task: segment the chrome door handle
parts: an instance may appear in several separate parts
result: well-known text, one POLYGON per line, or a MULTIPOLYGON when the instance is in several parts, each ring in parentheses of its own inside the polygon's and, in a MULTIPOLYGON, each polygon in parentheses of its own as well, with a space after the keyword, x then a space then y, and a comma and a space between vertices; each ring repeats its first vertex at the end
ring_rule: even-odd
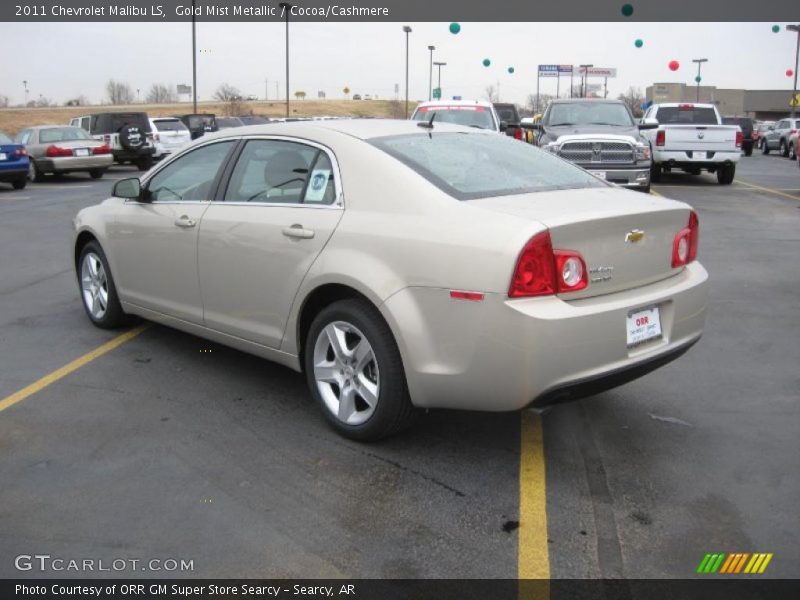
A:
POLYGON ((174 224, 179 227, 186 228, 190 228, 196 226, 196 220, 192 219, 185 215, 184 215, 174 221, 174 224))
POLYGON ((304 229, 301 224, 295 224, 290 227, 283 228, 282 232, 284 236, 301 239, 310 239, 314 237, 315 233, 313 230, 304 229))

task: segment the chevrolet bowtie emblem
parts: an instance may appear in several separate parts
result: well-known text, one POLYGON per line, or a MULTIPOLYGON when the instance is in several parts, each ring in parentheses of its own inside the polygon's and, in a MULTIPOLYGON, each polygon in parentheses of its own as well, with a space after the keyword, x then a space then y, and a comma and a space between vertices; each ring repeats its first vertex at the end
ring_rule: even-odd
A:
POLYGON ((625 237, 625 243, 636 243, 644 238, 644 231, 637 229, 635 229, 628 232, 625 237))

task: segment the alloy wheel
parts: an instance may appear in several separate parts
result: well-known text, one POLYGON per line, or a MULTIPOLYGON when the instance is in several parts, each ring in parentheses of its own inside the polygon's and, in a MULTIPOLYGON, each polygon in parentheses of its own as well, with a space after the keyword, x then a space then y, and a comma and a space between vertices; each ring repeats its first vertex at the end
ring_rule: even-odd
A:
POLYGON ((102 319, 106 312, 108 305, 108 279, 103 264, 98 255, 91 252, 85 255, 82 263, 81 272, 81 284, 83 300, 86 307, 92 317, 96 320, 102 319))

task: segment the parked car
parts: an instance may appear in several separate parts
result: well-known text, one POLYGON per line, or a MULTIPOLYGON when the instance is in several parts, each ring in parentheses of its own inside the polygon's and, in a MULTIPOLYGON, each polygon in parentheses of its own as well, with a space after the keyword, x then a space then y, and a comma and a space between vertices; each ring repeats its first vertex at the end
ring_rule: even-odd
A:
POLYGON ((25 148, 22 144, 16 143, 4 133, 0 131, 0 181, 10 183, 15 190, 23 189, 26 187, 29 164, 28 156, 25 148))
POLYGON ((30 181, 41 182, 47 174, 59 174, 75 172, 86 172, 94 179, 100 179, 114 161, 110 145, 104 141, 91 137, 83 128, 72 126, 61 126, 45 125, 23 129, 16 137, 17 142, 25 145, 29 158, 29 167, 27 176, 30 181))
POLYGON ((512 103, 494 103, 493 106, 501 124, 501 127, 507 135, 521 141, 527 141, 526 133, 521 126, 521 120, 516 105, 512 103))
POLYGON ((145 112, 107 112, 92 114, 71 119, 70 126, 79 127, 88 132, 90 136, 109 145, 112 153, 114 162, 121 164, 130 163, 134 164, 142 171, 149 169, 152 165, 155 148, 152 142, 152 133, 148 116, 145 112))
POLYGON ((346 437, 375 440, 408 426, 419 407, 506 411, 589 395, 638 377, 682 355, 702 335, 707 297, 707 273, 697 261, 698 219, 689 205, 653 196, 643 200, 539 149, 490 132, 434 122, 432 129, 406 120, 338 120, 273 124, 210 134, 143 176, 116 182, 110 199, 80 211, 74 220, 74 255, 81 300, 89 320, 100 328, 117 327, 132 313, 273 360, 305 373, 311 394, 332 426, 346 437))
POLYGON ((362 98, 360 94, 353 94, 352 99, 355 100, 362 100, 362 98))
POLYGON ((751 156, 755 144, 754 129, 754 124, 752 119, 747 117, 723 117, 722 122, 727 125, 738 125, 743 133, 742 150, 745 156, 751 156))
POLYGON ((780 154, 786 157, 793 157, 796 152, 796 143, 792 142, 793 138, 796 142, 797 133, 800 128, 800 118, 793 119, 788 117, 778 121, 774 126, 768 128, 763 140, 762 149, 763 154, 768 154, 772 150, 778 150, 780 154))
POLYGON ((423 102, 418 105, 410 118, 415 121, 428 121, 435 115, 435 122, 449 123, 493 131, 500 133, 505 127, 501 128, 501 122, 491 102, 477 100, 473 101, 457 100, 438 100, 434 101, 423 102))
POLYGON ((151 128, 153 132, 153 140, 155 147, 154 158, 159 159, 164 157, 178 150, 191 141, 191 133, 181 120, 175 117, 157 117, 150 119, 151 128))
POLYGON ((753 134, 754 142, 755 146, 760 150, 763 150, 763 145, 765 140, 765 136, 770 127, 775 125, 775 121, 762 121, 756 123, 753 134))
POLYGON ((640 130, 654 127, 656 124, 637 124, 627 105, 618 100, 576 98, 556 100, 550 103, 537 127, 538 131, 537 142, 542 148, 576 164, 602 179, 626 187, 650 193, 651 158, 651 146, 640 130))
POLYGON ((651 144, 652 158, 651 181, 659 181, 662 173, 678 169, 697 176, 703 170, 716 174, 719 183, 725 185, 733 183, 737 163, 740 159, 743 136, 741 129, 734 125, 723 125, 716 106, 712 104, 665 103, 651 105, 644 114, 643 123, 650 121, 658 123, 658 127, 644 132, 651 144))
POLYGON ((191 132, 192 141, 208 133, 212 133, 218 131, 216 115, 212 113, 199 113, 195 114, 187 114, 177 116, 191 132))
POLYGON ((216 117, 216 122, 217 130, 220 130, 237 127, 240 127, 244 125, 243 121, 238 117, 216 117))

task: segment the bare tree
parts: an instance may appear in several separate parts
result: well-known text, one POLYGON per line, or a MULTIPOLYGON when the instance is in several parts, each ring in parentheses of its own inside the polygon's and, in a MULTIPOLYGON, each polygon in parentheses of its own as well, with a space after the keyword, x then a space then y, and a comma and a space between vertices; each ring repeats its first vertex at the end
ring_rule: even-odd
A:
POLYGON ((41 95, 35 101, 35 107, 48 107, 56 105, 51 99, 41 95))
POLYGON ((640 88, 631 86, 625 93, 619 95, 618 99, 624 102, 628 106, 635 117, 641 117, 643 113, 641 105, 645 102, 645 98, 640 88))
POLYGON ((554 96, 550 94, 540 93, 537 100, 537 94, 529 94, 527 98, 526 107, 531 114, 539 114, 543 113, 555 98, 554 96))
POLYGON ((9 105, 9 100, 8 96, 7 96, 0 94, 0 108, 7 108, 9 105))
POLYGON ((216 90, 214 94, 215 99, 221 102, 234 102, 242 100, 241 92, 235 87, 227 83, 222 83, 216 90))
POLYGON ((177 102, 177 93, 175 92, 173 87, 162 83, 153 83, 151 86, 147 94, 146 99, 147 102, 153 104, 164 104, 177 102))
POLYGON ((497 101, 497 91, 495 85, 487 85, 484 90, 487 100, 493 102, 497 101))
POLYGON ((106 92, 107 98, 110 104, 118 105, 123 104, 132 104, 134 100, 134 94, 133 90, 129 84, 111 79, 106 83, 106 92))
POLYGON ((65 102, 64 106, 76 106, 74 107, 83 106, 88 106, 89 102, 85 95, 80 95, 70 99, 65 102))

